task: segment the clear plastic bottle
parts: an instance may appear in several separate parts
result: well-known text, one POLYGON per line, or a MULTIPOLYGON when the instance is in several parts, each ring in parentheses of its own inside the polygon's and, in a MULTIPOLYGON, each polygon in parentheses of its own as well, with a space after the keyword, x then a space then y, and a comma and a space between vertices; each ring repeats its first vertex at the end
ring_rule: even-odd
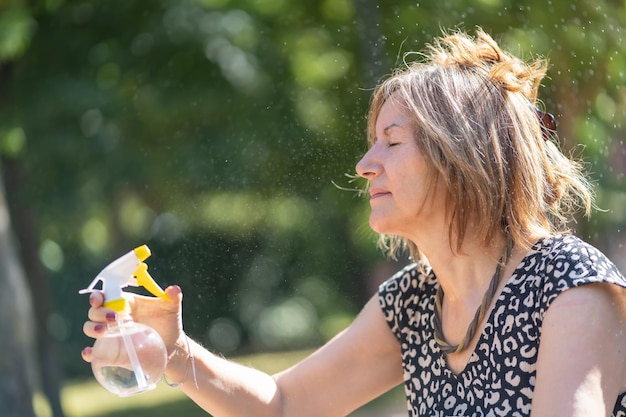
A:
POLYGON ((104 295, 104 306, 117 312, 118 322, 107 325, 106 333, 97 339, 92 350, 92 370, 99 383, 109 391, 123 397, 147 391, 153 389, 162 377, 167 363, 167 351, 159 334, 151 328, 132 320, 128 302, 124 296, 123 289, 128 286, 143 287, 153 295, 168 300, 167 296, 147 272, 147 266, 143 261, 150 256, 150 249, 144 245, 134 249, 106 266, 96 277, 87 288, 78 292, 82 294, 94 292, 98 282, 102 282, 102 291, 104 295))
POLYGON ((93 347, 91 365, 95 377, 102 386, 112 393, 122 397, 138 394, 155 388, 158 381, 162 378, 167 361, 167 354, 165 346, 161 338, 156 331, 149 327, 131 320, 128 315, 124 315, 117 323, 108 326, 105 334, 97 340, 93 347))

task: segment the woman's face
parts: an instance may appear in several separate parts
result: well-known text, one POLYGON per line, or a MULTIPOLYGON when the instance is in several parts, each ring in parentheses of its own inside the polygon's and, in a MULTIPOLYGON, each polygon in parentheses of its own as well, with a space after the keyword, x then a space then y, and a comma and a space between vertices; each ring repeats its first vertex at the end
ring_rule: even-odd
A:
POLYGON ((445 190, 441 180, 433 182, 431 169, 419 148, 414 133, 414 128, 397 100, 388 99, 380 110, 376 123, 376 138, 374 144, 357 164, 356 169, 358 175, 368 180, 371 207, 370 226, 378 233, 398 235, 416 241, 417 237, 432 230, 440 233, 445 217, 444 203, 445 199, 445 190))

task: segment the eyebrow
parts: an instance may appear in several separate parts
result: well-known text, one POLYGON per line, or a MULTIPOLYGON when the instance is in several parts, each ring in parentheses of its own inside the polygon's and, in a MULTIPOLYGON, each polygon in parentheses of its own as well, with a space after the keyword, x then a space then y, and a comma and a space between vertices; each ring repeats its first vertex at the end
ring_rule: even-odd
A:
POLYGON ((383 129, 383 133, 388 136, 389 135, 389 131, 393 128, 400 128, 402 129, 403 127, 395 123, 392 123, 383 129))

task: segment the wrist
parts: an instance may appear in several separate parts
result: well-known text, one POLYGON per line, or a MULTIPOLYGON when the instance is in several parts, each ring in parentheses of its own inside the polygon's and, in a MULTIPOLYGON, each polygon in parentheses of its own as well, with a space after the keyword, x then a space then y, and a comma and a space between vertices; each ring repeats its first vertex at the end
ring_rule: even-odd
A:
POLYGON ((183 331, 181 335, 168 355, 168 362, 165 370, 164 381, 168 386, 176 387, 184 384, 190 379, 192 379, 197 389, 198 387, 196 376, 195 360, 192 349, 192 344, 190 340, 183 331))

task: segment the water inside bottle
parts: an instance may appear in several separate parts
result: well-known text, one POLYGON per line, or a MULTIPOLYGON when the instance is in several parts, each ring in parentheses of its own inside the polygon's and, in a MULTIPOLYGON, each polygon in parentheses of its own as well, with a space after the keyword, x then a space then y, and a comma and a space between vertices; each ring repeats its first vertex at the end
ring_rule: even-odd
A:
POLYGON ((111 390, 116 390, 114 393, 120 396, 126 396, 135 394, 150 390, 154 388, 156 384, 152 384, 147 379, 143 384, 139 384, 135 372, 126 368, 118 366, 103 366, 100 370, 101 379, 106 382, 106 386, 111 390))

